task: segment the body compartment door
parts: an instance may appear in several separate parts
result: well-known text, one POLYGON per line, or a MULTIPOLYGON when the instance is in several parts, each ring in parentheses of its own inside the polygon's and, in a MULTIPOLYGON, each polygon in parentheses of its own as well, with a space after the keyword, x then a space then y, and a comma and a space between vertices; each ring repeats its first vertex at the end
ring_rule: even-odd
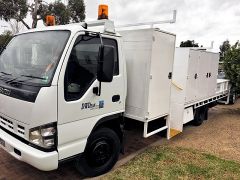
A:
POLYGON ((187 83, 186 88, 186 101, 185 99, 186 104, 189 103, 196 101, 198 91, 197 88, 197 80, 199 77, 198 67, 199 57, 199 52, 195 50, 190 50, 188 65, 187 83))

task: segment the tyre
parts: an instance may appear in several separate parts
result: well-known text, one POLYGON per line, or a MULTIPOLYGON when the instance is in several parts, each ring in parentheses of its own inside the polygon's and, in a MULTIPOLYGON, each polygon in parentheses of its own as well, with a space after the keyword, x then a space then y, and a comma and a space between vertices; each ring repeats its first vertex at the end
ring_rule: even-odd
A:
POLYGON ((209 108, 207 104, 204 109, 204 120, 208 120, 208 114, 209 108))
POLYGON ((84 152, 81 157, 79 157, 76 161, 76 167, 79 172, 83 175, 89 177, 94 177, 105 173, 112 169, 113 165, 114 166, 118 159, 120 151, 121 146, 119 138, 117 134, 112 130, 108 128, 101 128, 92 133, 89 138, 84 152))
POLYGON ((205 107, 203 107, 196 109, 196 111, 194 117, 194 121, 193 119, 192 124, 195 126, 200 126, 203 122, 205 118, 206 114, 205 116, 206 109, 205 111, 205 107))
POLYGON ((231 96, 230 94, 229 104, 235 104, 236 100, 236 94, 234 92, 231 96))

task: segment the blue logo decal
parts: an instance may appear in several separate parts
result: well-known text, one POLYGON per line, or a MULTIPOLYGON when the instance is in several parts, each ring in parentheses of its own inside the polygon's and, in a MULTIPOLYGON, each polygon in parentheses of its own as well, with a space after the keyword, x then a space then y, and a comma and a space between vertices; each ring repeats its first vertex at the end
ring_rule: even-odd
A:
POLYGON ((83 110, 84 109, 88 109, 92 110, 96 109, 100 109, 104 108, 104 100, 99 101, 99 102, 98 106, 96 103, 87 102, 89 103, 82 103, 82 105, 81 109, 83 110))
POLYGON ((103 101, 99 101, 99 109, 104 108, 104 101, 102 100, 103 101))

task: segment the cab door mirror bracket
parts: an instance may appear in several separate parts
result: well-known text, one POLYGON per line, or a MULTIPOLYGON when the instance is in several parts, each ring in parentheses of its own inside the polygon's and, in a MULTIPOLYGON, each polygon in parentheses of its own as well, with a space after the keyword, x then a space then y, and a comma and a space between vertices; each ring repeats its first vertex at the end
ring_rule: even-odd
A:
POLYGON ((114 47, 109 45, 103 45, 103 41, 101 36, 99 33, 101 44, 99 48, 98 58, 97 73, 97 79, 99 82, 99 87, 97 87, 93 88, 93 93, 99 96, 101 95, 101 84, 102 82, 106 82, 107 83, 112 82, 113 78, 114 70, 114 47))

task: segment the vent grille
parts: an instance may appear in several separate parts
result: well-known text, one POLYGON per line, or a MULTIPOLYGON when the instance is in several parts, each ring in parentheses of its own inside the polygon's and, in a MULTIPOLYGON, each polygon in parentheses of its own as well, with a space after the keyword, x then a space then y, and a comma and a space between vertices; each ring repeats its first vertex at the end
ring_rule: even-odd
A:
POLYGON ((22 135, 23 137, 25 134, 25 128, 23 126, 19 125, 18 124, 17 131, 18 129, 18 134, 22 135))
MULTIPOLYGON (((1 116, 0 117, 0 126, 1 126, 6 129, 12 132, 14 132, 14 123, 11 121, 1 116)), ((17 125, 17 127, 15 128, 17 131, 16 133, 20 136, 24 137, 25 135, 25 128, 22 126, 21 125, 17 125)))
POLYGON ((3 127, 12 131, 14 130, 14 127, 13 122, 1 116, 0 115, 0 120, 2 127, 3 127))

